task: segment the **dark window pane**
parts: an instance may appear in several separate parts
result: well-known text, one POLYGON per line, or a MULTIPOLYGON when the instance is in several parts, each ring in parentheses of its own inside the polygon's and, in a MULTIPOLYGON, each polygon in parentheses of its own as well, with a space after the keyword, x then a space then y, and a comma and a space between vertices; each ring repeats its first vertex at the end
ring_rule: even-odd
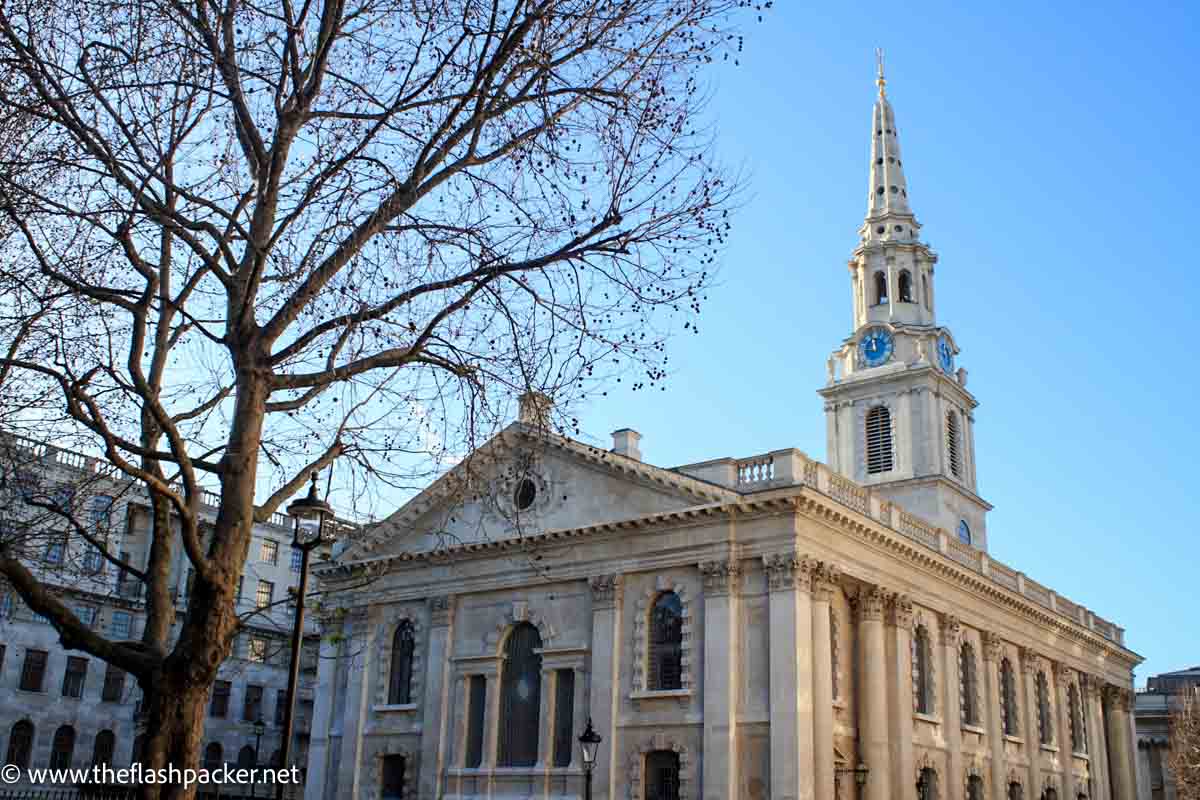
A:
POLYGON ((19 686, 20 690, 38 692, 43 691, 43 683, 47 657, 47 651, 35 650, 26 650, 19 686))
POLYGON ((223 760, 223 753, 221 744, 213 741, 205 748, 204 763, 204 767, 210 770, 219 768, 223 760))
POLYGON ((115 734, 110 730, 103 730, 95 737, 92 759, 92 766, 105 765, 111 765, 115 748, 115 734))
POLYGON ((64 697, 78 698, 82 697, 87 671, 87 659, 78 657, 68 657, 67 668, 63 678, 62 693, 64 697))
POLYGON ((468 704, 468 727, 466 751, 464 765, 469 768, 476 768, 480 766, 482 761, 482 749, 485 703, 486 699, 486 680, 484 676, 476 675, 470 677, 468 704))
POLYGON ((388 703, 393 704, 408 704, 412 702, 411 691, 413 658, 415 643, 414 630, 411 621, 405 620, 398 625, 394 636, 391 660, 388 703))
POLYGON ((667 750, 660 750, 648 753, 645 758, 645 800, 679 800, 679 778, 680 772, 679 757, 677 753, 667 750))
POLYGON ((570 764, 574 743, 573 729, 574 725, 573 710, 574 700, 575 674, 573 669, 558 669, 556 673, 554 757, 553 762, 556 767, 564 767, 570 764))
POLYGON ((6 764, 12 764, 24 769, 29 767, 31 753, 34 735, 34 728, 31 722, 27 720, 21 720, 13 725, 10 732, 8 748, 6 758, 6 764))
POLYGON ((406 761, 403 755, 390 754, 383 757, 381 784, 381 800, 401 800, 404 796, 404 790, 406 767, 406 761))
POLYGON ((109 664, 106 668, 101 698, 103 702, 120 702, 122 698, 125 675, 124 671, 113 665, 109 664))
POLYGON ((67 769, 71 767, 75 737, 74 728, 65 724, 56 730, 52 743, 50 769, 67 769))
POLYGON ((678 595, 673 592, 665 592, 658 597, 651 611, 649 638, 649 661, 648 688, 654 690, 674 690, 682 688, 682 605, 678 595))
POLYGON ((510 634, 505 646, 505 659, 502 670, 501 719, 498 765, 503 766, 532 766, 537 760, 540 709, 541 657, 535 650, 540 649, 542 644, 537 628, 526 622, 516 626, 510 634))
POLYGON ((262 717, 262 709, 263 687, 254 685, 247 685, 244 699, 243 716, 244 721, 254 722, 262 717))
POLYGON ((229 681, 219 680, 214 683, 210 708, 210 716, 217 718, 222 718, 227 717, 231 686, 229 681))

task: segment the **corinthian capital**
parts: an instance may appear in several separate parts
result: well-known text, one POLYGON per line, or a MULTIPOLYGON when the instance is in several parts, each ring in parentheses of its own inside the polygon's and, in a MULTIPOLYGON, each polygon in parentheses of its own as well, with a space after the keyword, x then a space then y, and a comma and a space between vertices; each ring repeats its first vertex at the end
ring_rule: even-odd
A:
POLYGON ((887 600, 887 593, 881 587, 876 586, 859 591, 855 598, 854 606, 860 623, 867 621, 882 621, 887 600))
POLYGON ((840 569, 837 565, 826 562, 822 562, 817 565, 814 573, 813 582, 814 593, 818 599, 826 603, 830 602, 839 587, 840 577, 840 569))
POLYGON ((811 592, 813 587, 813 578, 817 563, 806 557, 802 557, 792 553, 772 553, 763 555, 764 569, 767 573, 769 589, 773 591, 796 589, 806 592, 811 592))
POLYGON ((909 596, 900 592, 891 597, 889 605, 889 624, 903 628, 911 628, 914 613, 913 604, 909 596))
POLYGON ((985 661, 996 662, 1000 660, 1003 649, 1003 641, 1000 637, 993 633, 984 631, 982 635, 983 648, 985 661))
POLYGON ((621 588, 621 574, 604 574, 589 578, 589 585, 591 589, 593 608, 609 608, 614 607, 621 588))
POLYGON ((706 595, 727 595, 736 591, 739 577, 739 566, 736 560, 732 559, 701 562, 699 566, 703 579, 704 591, 706 595))
POLYGON ((960 620, 954 614, 942 613, 940 616, 939 637, 942 644, 956 648, 958 647, 961 641, 962 628, 960 620))

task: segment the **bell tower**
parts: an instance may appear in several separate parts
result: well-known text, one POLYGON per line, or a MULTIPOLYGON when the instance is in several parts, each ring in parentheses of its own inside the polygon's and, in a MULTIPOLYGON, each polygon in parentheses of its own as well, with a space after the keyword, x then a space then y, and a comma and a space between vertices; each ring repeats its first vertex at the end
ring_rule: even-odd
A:
POLYGON ((933 273, 938 255, 918 237, 921 228, 911 208, 894 113, 886 93, 882 54, 878 53, 878 95, 873 108, 867 212, 859 233, 859 242, 848 263, 852 295, 853 329, 827 361, 827 384, 819 392, 826 402, 828 465, 843 475, 873 489, 909 512, 943 528, 961 541, 986 551, 986 513, 992 507, 977 494, 974 425, 975 398, 967 389, 967 371, 957 366, 958 347, 949 329, 937 324, 933 273))

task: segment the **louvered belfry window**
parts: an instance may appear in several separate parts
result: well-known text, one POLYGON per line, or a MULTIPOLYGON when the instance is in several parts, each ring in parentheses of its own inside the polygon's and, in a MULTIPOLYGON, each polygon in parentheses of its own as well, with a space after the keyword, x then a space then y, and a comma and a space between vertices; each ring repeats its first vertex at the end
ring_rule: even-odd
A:
POLYGON ((682 688, 682 604, 676 592, 664 592, 657 598, 651 611, 649 637, 648 690, 676 690, 682 688))
POLYGON ((502 678, 501 719, 499 750, 499 766, 531 766, 536 763, 539 737, 541 674, 541 655, 535 652, 543 646, 538 629, 526 621, 514 627, 506 643, 502 678))
POLYGON ((892 425, 890 411, 886 406, 875 406, 868 411, 866 417, 866 438, 867 472, 872 475, 893 470, 892 425))
POLYGON ((405 619, 398 625, 393 640, 389 681, 389 704, 412 704, 411 689, 413 660, 415 640, 412 621, 405 619))
POLYGON ((947 448, 951 473, 955 477, 962 477, 962 464, 960 440, 960 429, 958 415, 956 411, 951 411, 947 414, 946 427, 947 448))

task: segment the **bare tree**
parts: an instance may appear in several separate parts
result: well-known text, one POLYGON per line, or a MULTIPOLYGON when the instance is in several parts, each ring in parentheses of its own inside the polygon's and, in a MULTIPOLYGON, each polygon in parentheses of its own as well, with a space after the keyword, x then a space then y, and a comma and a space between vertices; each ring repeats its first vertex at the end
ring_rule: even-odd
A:
MULTIPOLYGON (((148 565, 114 564, 145 585, 147 620, 140 644, 111 642, 86 626, 0 539, 0 573, 59 631, 62 641, 133 673, 146 694, 148 767, 196 765, 208 691, 238 629, 233 599, 254 522, 266 519, 300 489, 311 471, 333 466, 339 484, 359 487, 415 485, 442 466, 438 454, 466 452, 497 427, 513 394, 532 388, 557 398, 560 408, 616 379, 652 389, 666 376, 665 336, 675 329, 693 330, 737 187, 713 163, 700 70, 710 61, 735 59, 741 40, 729 28, 742 0, 263 0, 5 0, 0 3, 0 208, 5 248, 0 273, 0 422, 25 434, 89 448, 148 496, 154 522, 148 565), (166 572, 175 548, 181 546, 196 574, 178 630, 166 572), (202 533, 198 513, 206 486, 219 498, 212 532, 202 533)), ((194 787, 145 787, 146 797, 192 797, 194 787)))
POLYGON ((1176 797, 1180 800, 1200 800, 1200 690, 1192 688, 1174 699, 1176 706, 1171 715, 1170 728, 1170 746, 1168 764, 1175 781, 1176 797))

